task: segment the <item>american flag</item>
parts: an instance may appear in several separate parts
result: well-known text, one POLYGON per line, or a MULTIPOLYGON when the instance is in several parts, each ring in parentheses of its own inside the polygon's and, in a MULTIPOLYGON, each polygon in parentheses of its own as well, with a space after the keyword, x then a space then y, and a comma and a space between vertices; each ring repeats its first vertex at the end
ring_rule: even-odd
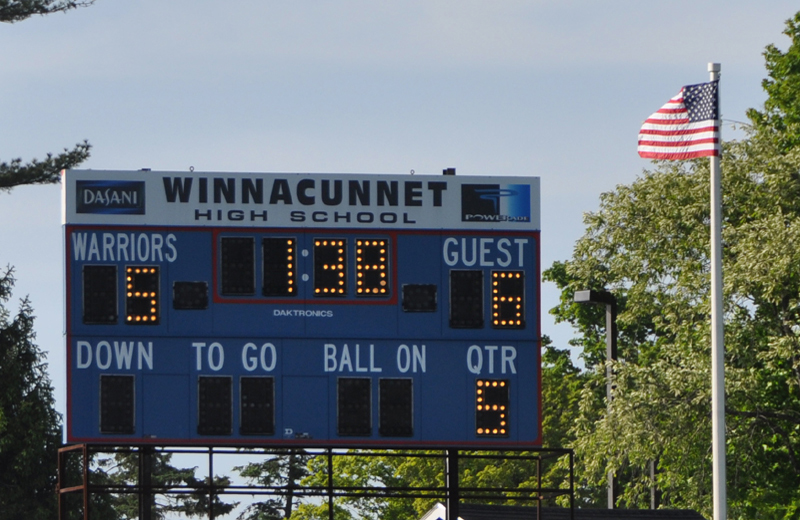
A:
POLYGON ((638 138, 638 153, 642 158, 676 160, 719 155, 718 80, 706 83, 684 86, 681 91, 647 119, 641 128, 638 138))

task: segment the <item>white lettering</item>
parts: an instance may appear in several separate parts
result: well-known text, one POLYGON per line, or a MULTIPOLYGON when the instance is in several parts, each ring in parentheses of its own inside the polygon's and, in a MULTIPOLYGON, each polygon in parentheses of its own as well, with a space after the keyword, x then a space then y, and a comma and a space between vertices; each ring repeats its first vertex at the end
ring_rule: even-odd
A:
MULTIPOLYGON (((462 237, 461 243, 462 261, 465 266, 472 266, 476 263, 477 257, 477 239, 473 237, 471 241, 472 249, 472 257, 469 261, 467 258, 467 239, 462 237)), ((487 240, 492 240, 491 238, 487 240)))
POLYGON ((103 261, 115 261, 113 248, 114 244, 114 235, 110 233, 102 233, 103 241, 103 261))
POLYGON ((177 237, 172 233, 165 235, 158 233, 103 233, 72 233, 73 258, 77 261, 102 261, 109 262, 128 261, 173 262, 177 259, 178 253, 176 245, 177 237))
POLYGON ((523 266, 523 246, 528 243, 528 239, 518 239, 520 238, 514 239, 514 241, 518 245, 519 257, 518 266, 521 267, 523 266))
POLYGON ((457 264, 459 256, 457 251, 451 251, 450 248, 452 246, 457 246, 458 242, 455 238, 450 237, 445 239, 443 249, 444 255, 444 259, 445 263, 449 266, 453 266, 457 264))
POLYGON ((467 354, 467 367, 470 372, 474 374, 480 374, 482 368, 483 362, 483 358, 481 350, 477 345, 473 345, 468 348, 467 354))
POLYGON ((224 363, 224 351, 220 343, 214 342, 209 346, 208 355, 208 360, 209 368, 214 371, 219 371, 222 367, 224 363), (214 353, 217 352, 217 362, 214 361, 214 353))
POLYGON ((499 350, 500 356, 499 369, 502 374, 510 373, 517 374, 515 360, 517 356, 516 348, 512 346, 503 346, 487 345, 482 348, 477 345, 473 345, 468 348, 467 355, 467 367, 470 372, 474 374, 480 374, 484 366, 484 358, 488 358, 487 374, 494 374, 496 371, 496 367, 495 358, 499 350))
MULTIPOLYGON (((135 346, 135 341, 112 341, 102 340, 93 346, 89 341, 80 341, 76 342, 77 354, 76 366, 80 369, 85 369, 90 367, 94 361, 97 368, 101 370, 108 370, 115 362, 116 370, 130 370, 132 366, 135 346)), ((147 346, 141 340, 138 344, 138 370, 142 370, 146 366, 148 370, 153 370, 153 342, 147 342, 147 346)))
POLYGON ((142 342, 138 342, 138 369, 142 371, 143 365, 144 360, 147 364, 148 368, 151 370, 153 369, 153 346, 152 342, 147 342, 147 350, 142 342))
POLYGON ((488 359, 488 370, 490 374, 494 374, 494 361, 495 353, 499 348, 496 346, 485 346, 484 348, 486 351, 488 359))
POLYGON ((374 361, 375 361, 374 356, 374 345, 370 343, 370 369, 369 371, 374 373, 377 372, 382 372, 382 368, 380 367, 376 367, 374 361))
POLYGON ((261 366, 264 371, 271 372, 276 366, 277 360, 277 356, 276 349, 274 345, 270 343, 266 343, 261 347, 260 358, 261 366), (268 364, 266 361, 266 353, 268 350, 270 352, 271 362, 268 364))
POLYGON ((480 238, 480 266, 494 266, 494 262, 486 258, 489 253, 490 253, 489 244, 493 243, 494 240, 489 238, 480 238))
POLYGON ((410 368, 411 362, 411 358, 410 351, 407 345, 403 344, 398 347, 397 352, 397 364, 398 370, 402 373, 406 373, 410 368))
POLYGON ((130 369, 134 346, 133 342, 121 342, 113 341, 117 360, 117 369, 130 369))
MULTIPOLYGON (((504 267, 511 266, 513 259, 513 255, 511 251, 511 240, 507 238, 496 239, 492 238, 463 238, 459 240, 453 237, 447 237, 443 243, 443 252, 444 262, 451 267, 459 264, 469 267, 477 265, 484 267, 493 267, 497 265, 504 267)), ((517 245, 518 259, 518 267, 524 267, 524 258, 525 246, 530 240, 526 238, 515 238, 513 242, 517 245)))
POLYGON ((117 257, 119 261, 129 261, 128 252, 127 248, 129 244, 129 240, 127 235, 123 233, 117 233, 117 257))
POLYGON ((347 343, 343 345, 342 355, 339 364, 339 371, 341 372, 345 370, 345 365, 348 365, 348 372, 353 372, 353 368, 347 343))
POLYGON ((336 357, 337 347, 333 344, 324 344, 324 361, 325 359, 324 370, 326 372, 332 372, 336 371, 337 367, 336 357))
POLYGON ((163 257, 161 249, 164 242, 163 237, 159 234, 151 234, 151 248, 153 261, 163 261, 163 257))
POLYGON ((243 346, 241 357, 243 366, 247 371, 252 372, 260 365, 263 371, 270 372, 275 369, 277 361, 277 355, 275 346, 271 343, 266 343, 261 346, 259 358, 248 353, 252 350, 258 350, 258 347, 253 343, 248 343, 243 346), (267 354, 269 351, 269 357, 267 354))
POLYGON ((255 344, 251 343, 244 344, 242 351, 242 364, 245 369, 250 372, 254 371, 257 367, 257 360, 255 356, 248 356, 247 352, 251 349, 256 350, 257 348, 255 344))
POLYGON ((175 235, 171 233, 167 235, 167 247, 170 251, 166 256, 167 262, 174 262, 177 258, 177 248, 175 247, 175 243, 177 239, 175 235))
POLYGON ((410 348, 407 344, 402 344, 398 347, 396 357, 398 370, 402 373, 406 373, 410 370, 414 373, 421 372, 426 373, 426 345, 420 345, 412 344, 410 348))
POLYGON ((91 236, 89 252, 87 260, 100 260, 99 247, 98 249, 97 234, 92 234, 91 236))
POLYGON ((203 367, 202 360, 202 349, 206 347, 206 343, 200 342, 196 342, 191 344, 196 350, 196 370, 201 371, 203 367))
POLYGON ((505 256, 505 260, 502 260, 498 255, 497 261, 498 265, 502 267, 506 267, 510 265, 512 258, 511 254, 508 250, 508 246, 510 246, 510 240, 503 238, 499 239, 497 245, 498 253, 505 256))
POLYGON ((108 341, 100 341, 96 346, 96 351, 95 355, 98 368, 105 370, 109 368, 112 362, 112 352, 111 347, 108 341), (101 357, 102 351, 105 351, 105 361, 101 362, 101 357))
POLYGON ((88 368, 92 362, 92 348, 90 343, 86 341, 77 341, 77 369, 83 369, 88 368), (84 359, 84 351, 86 355, 84 359))
POLYGON ((341 354, 338 358, 339 350, 335 344, 324 344, 324 372, 364 372, 378 373, 382 372, 382 367, 376 365, 374 353, 374 345, 371 344, 369 350, 369 361, 363 360, 361 354, 360 344, 354 344, 355 368, 354 366, 350 347, 346 344, 342 345, 341 354))
POLYGON ((517 353, 515 348, 511 346, 502 346, 501 349, 501 353, 502 373, 505 374, 507 365, 512 374, 517 374, 515 366, 514 361, 516 357, 517 353))
POLYGON ((74 259, 77 261, 81 261, 85 259, 86 249, 86 243, 87 237, 86 233, 72 233, 72 240, 74 252, 74 259))
POLYGON ((150 241, 146 234, 140 234, 137 239, 138 259, 140 261, 149 261, 150 245, 150 241))
POLYGON ((413 372, 418 372, 418 368, 422 373, 426 373, 426 346, 423 344, 420 349, 417 345, 412 345, 413 351, 413 372))
POLYGON ((355 364, 356 368, 356 372, 368 372, 368 367, 362 366, 360 366, 360 345, 356 343, 355 348, 355 354, 356 362, 355 364))

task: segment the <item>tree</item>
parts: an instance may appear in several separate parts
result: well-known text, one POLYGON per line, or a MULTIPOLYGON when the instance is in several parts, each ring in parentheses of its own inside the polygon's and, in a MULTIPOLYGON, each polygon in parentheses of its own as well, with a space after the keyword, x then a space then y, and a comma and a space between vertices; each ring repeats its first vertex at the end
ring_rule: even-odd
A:
MULTIPOLYGON (((56 513, 57 451, 61 444, 61 418, 55 410, 52 387, 46 371, 45 357, 34 342, 33 311, 27 298, 22 300, 18 312, 12 319, 3 304, 9 300, 14 281, 11 267, 0 273, 0 469, 0 518, 54 518, 56 513)), ((89 157, 90 145, 85 141, 58 155, 47 154, 44 160, 35 159, 24 165, 20 158, 0 163, 0 191, 9 191, 17 185, 60 182, 60 170, 75 167, 89 157)), ((73 1, 61 0, 0 0, 0 22, 13 23, 34 16, 66 11, 79 7, 91 5, 94 0, 73 1)), ((95 499, 94 503, 103 506, 105 501, 95 499)))
POLYGON ((54 156, 48 152, 44 160, 34 159, 25 165, 20 158, 14 159, 8 163, 0 161, 0 191, 10 191, 13 187, 30 184, 52 184, 60 182, 60 172, 65 169, 73 168, 88 159, 91 145, 85 141, 76 145, 74 149, 70 150, 65 149, 63 153, 54 156))
POLYGON ((35 336, 33 311, 27 298, 21 301, 17 313, 12 317, 2 304, 10 299, 14 281, 12 269, 8 268, 0 274, 0 469, 0 519, 35 519, 54 518, 56 510, 55 495, 57 452, 61 442, 60 418, 54 408, 53 388, 46 371, 45 356, 34 342, 35 336))
POLYGON ((313 458, 303 450, 291 449, 280 451, 276 454, 260 462, 251 462, 244 466, 235 467, 234 470, 247 479, 249 483, 264 488, 282 489, 284 492, 276 497, 254 503, 248 506, 239 516, 239 520, 278 520, 291 517, 297 504, 296 497, 294 491, 305 477, 309 476, 309 471, 305 465, 313 458))
MULTIPOLYGON (((666 505, 695 508, 708 516, 711 507, 709 265, 709 172, 706 160, 681 163, 658 163, 633 183, 601 196, 600 210, 585 216, 586 230, 569 261, 557 263, 544 274, 562 289, 561 303, 553 312, 559 320, 571 322, 582 334, 578 341, 585 349, 587 378, 575 431, 580 475, 586 482, 600 486, 610 468, 623 483, 620 504, 645 506, 651 480, 644 469, 648 460, 659 461, 656 482, 666 505), (600 319, 571 301, 574 290, 588 288, 613 290, 619 302, 620 361, 614 364, 614 398, 608 410, 602 395, 606 362, 599 341, 600 319)), ((748 110, 752 123, 746 140, 725 144, 722 165, 726 374, 726 404, 729 512, 732 518, 796 518, 800 511, 800 255, 794 245, 800 237, 800 12, 785 24, 791 44, 785 53, 770 44, 764 54, 769 78, 762 83, 769 97, 761 110, 748 110)))
MULTIPOLYGON (((43 160, 34 159, 24 164, 21 158, 14 159, 9 162, 0 162, 0 191, 7 191, 16 186, 27 184, 50 184, 60 182, 60 170, 73 168, 89 158, 91 145, 85 141, 76 145, 72 150, 64 149, 63 153, 55 155, 48 153, 43 160)), ((24 20, 35 15, 43 15, 66 11, 93 4, 95 0, 0 0, 0 22, 12 23, 24 20)))
POLYGON ((759 134, 775 140, 781 150, 786 151, 800 144, 800 12, 791 19, 787 20, 784 34, 790 37, 792 41, 787 51, 782 53, 775 45, 768 45, 764 53, 768 77, 761 82, 768 95, 763 111, 750 109, 747 114, 759 134))
MULTIPOLYGON (((135 486, 139 483, 139 464, 150 464, 152 486, 163 488, 178 488, 191 490, 176 494, 156 493, 151 499, 151 517, 156 520, 161 520, 172 514, 178 514, 188 517, 206 517, 213 505, 214 515, 225 515, 234 509, 237 503, 224 503, 217 494, 211 502, 206 491, 210 481, 208 477, 202 480, 195 478, 196 468, 178 468, 172 464, 172 454, 152 451, 141 448, 146 453, 119 451, 110 456, 95 457, 90 477, 91 482, 96 485, 135 486)), ((139 518, 140 505, 139 497, 135 494, 121 492, 113 494, 104 509, 102 518, 131 519, 139 518)), ((222 489, 230 485, 230 480, 226 477, 213 476, 214 488, 222 489)))
POLYGON ((0 22, 12 23, 24 20, 35 15, 45 15, 60 12, 65 12, 80 7, 90 6, 95 0, 0 0, 0 22))
MULTIPOLYGON (((576 245, 572 260, 554 265, 545 275, 562 289, 561 305, 554 310, 558 319, 571 322, 581 331, 588 373, 575 432, 580 478, 601 487, 610 468, 623 483, 620 503, 632 507, 647 507, 651 482, 646 469, 649 460, 658 460, 657 485, 667 506, 693 508, 709 516, 711 503, 710 403, 709 172, 706 160, 682 163, 661 163, 631 184, 602 195, 599 211, 585 215, 586 232, 576 245), (619 362, 614 364, 614 398, 607 411, 602 392, 606 364, 599 339, 599 320, 592 322, 586 310, 572 302, 573 291, 589 287, 610 289, 619 299, 619 362)), ((725 289, 728 470, 729 503, 731 518, 790 518, 800 506, 800 289, 800 257, 793 245, 800 237, 800 200, 794 195, 800 187, 800 149, 785 149, 777 139, 752 139, 725 145, 723 165, 724 222, 723 226, 725 289)))

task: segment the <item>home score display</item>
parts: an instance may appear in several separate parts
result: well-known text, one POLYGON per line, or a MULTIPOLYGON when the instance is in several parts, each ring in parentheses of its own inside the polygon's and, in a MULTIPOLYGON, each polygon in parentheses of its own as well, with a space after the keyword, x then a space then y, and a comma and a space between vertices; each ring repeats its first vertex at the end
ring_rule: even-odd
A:
POLYGON ((172 172, 71 170, 64 173, 63 194, 69 442, 145 444, 467 447, 520 447, 541 445, 539 179, 531 177, 172 172))

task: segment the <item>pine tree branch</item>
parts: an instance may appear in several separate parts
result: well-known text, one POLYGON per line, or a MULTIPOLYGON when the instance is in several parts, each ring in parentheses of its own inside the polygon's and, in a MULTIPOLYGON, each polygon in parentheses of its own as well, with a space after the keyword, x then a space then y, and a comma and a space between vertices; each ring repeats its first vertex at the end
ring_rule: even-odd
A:
POLYGON ((64 12, 81 7, 86 7, 92 5, 95 0, 0 0, 0 22, 12 23, 24 20, 34 15, 45 15, 60 12, 64 12))
POLYGON ((90 155, 91 146, 87 141, 76 145, 73 150, 65 149, 63 153, 55 156, 49 153, 44 160, 33 159, 29 164, 23 164, 21 159, 13 159, 10 163, 0 162, 0 191, 9 191, 15 186, 31 184, 52 184, 60 182, 60 174, 61 170, 73 168, 86 160, 90 155))

